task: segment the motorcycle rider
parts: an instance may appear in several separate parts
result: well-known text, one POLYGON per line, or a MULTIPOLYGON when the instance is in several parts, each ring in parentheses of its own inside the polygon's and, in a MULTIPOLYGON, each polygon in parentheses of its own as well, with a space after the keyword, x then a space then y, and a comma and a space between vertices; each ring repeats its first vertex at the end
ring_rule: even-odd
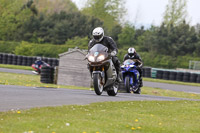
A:
POLYGON ((121 71, 120 66, 120 62, 117 57, 117 55, 116 57, 118 51, 117 46, 115 42, 112 38, 108 36, 104 36, 104 32, 103 28, 99 27, 98 27, 94 29, 92 33, 93 39, 89 41, 88 47, 88 51, 96 44, 100 43, 101 44, 107 47, 108 48, 108 52, 111 53, 113 63, 116 69, 117 73, 117 81, 120 82, 122 81, 119 75, 120 71, 121 71))
POLYGON ((137 61, 135 65, 136 65, 136 69, 139 71, 140 75, 139 79, 140 81, 140 87, 144 86, 143 85, 142 78, 142 69, 141 69, 143 65, 141 57, 140 58, 139 54, 137 54, 135 49, 132 47, 133 48, 130 48, 129 47, 128 52, 124 57, 123 61, 127 60, 128 59, 136 59, 137 61))
POLYGON ((40 66, 44 64, 46 62, 42 61, 41 57, 37 57, 37 59, 34 64, 35 64, 34 67, 38 70, 36 70, 39 74, 41 70, 40 71, 40 66))

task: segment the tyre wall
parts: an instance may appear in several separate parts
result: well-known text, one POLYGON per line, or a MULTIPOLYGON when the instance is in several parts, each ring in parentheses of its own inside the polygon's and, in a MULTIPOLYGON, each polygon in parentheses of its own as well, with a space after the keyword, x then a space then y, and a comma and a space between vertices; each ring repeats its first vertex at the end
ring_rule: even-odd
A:
POLYGON ((53 83, 54 81, 54 67, 50 67, 46 66, 44 67, 42 67, 41 72, 40 81, 43 83, 53 83))
MULTIPOLYGON (((23 56, 11 54, 4 53, 0 53, 0 64, 18 65, 26 66, 30 66, 36 61, 37 57, 23 56)), ((58 66, 59 64, 59 60, 56 58, 49 58, 43 57, 42 60, 49 64, 49 65, 55 67, 53 66, 58 66)))

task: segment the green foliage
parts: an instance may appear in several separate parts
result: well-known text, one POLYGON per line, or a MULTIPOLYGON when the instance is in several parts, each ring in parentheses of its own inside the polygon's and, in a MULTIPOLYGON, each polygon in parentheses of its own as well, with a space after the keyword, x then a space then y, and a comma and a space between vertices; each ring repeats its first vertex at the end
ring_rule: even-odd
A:
POLYGON ((46 16, 42 15, 39 17, 32 16, 17 30, 19 31, 16 37, 18 41, 22 40, 37 43, 45 43, 60 44, 64 44, 67 40, 72 38, 76 36, 82 37, 89 36, 90 34, 91 29, 92 29, 97 26, 101 26, 102 22, 99 20, 93 17, 86 16, 78 12, 66 13, 68 12, 60 12, 59 14, 55 13, 49 16, 46 16))
POLYGON ((187 5, 187 0, 169 0, 169 2, 166 8, 166 10, 164 14, 164 23, 169 26, 172 25, 176 26, 182 23, 186 18, 187 14, 187 9, 186 11, 187 5))
POLYGON ((87 49, 89 40, 88 37, 86 37, 82 38, 77 36, 71 39, 68 39, 66 43, 66 45, 71 45, 76 46, 82 49, 87 49))
POLYGON ((68 48, 73 48, 77 47, 87 49, 87 47, 88 41, 86 44, 87 39, 86 37, 84 38, 75 37, 75 38, 66 42, 68 44, 62 45, 45 44, 38 44, 26 42, 23 41, 20 45, 17 46, 14 52, 14 54, 19 55, 32 56, 36 56, 53 57, 58 57, 58 55, 67 51, 68 51, 68 48), (77 41, 74 39, 78 39, 77 41), (78 42, 81 41, 81 43, 78 42))
POLYGON ((3 53, 14 53, 15 49, 19 44, 20 46, 20 43, 18 42, 10 42, 4 41, 0 41, 0 52, 3 53))
POLYGON ((129 45, 130 46, 134 44, 135 44, 135 27, 128 24, 126 25, 125 26, 122 30, 122 31, 118 36, 118 41, 120 45, 120 46, 125 45, 129 45))
POLYGON ((60 13, 61 11, 70 12, 78 12, 78 9, 76 5, 70 0, 34 0, 34 4, 35 4, 40 13, 44 13, 48 15, 50 15, 56 13, 60 13))
POLYGON ((115 24, 119 24, 122 19, 123 21, 123 16, 126 12, 126 8, 125 10, 124 5, 125 1, 123 0, 88 0, 84 9, 83 7, 83 13, 88 15, 97 17, 98 18, 104 22, 104 26, 110 31, 112 30, 113 26, 115 26, 115 24))

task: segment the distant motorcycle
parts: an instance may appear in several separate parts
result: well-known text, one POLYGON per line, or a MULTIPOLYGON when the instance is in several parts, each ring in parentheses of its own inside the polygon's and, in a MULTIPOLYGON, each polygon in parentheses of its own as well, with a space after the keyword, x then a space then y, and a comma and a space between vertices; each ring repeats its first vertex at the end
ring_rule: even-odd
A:
POLYGON ((86 57, 86 58, 88 61, 89 66, 88 66, 90 71, 93 82, 94 89, 96 94, 99 95, 101 95, 103 91, 107 91, 107 93, 109 96, 113 96, 117 95, 118 91, 118 87, 119 85, 117 81, 116 83, 117 76, 117 72, 113 63, 111 54, 108 53, 108 48, 101 44, 96 44, 90 49, 86 57))
POLYGON ((135 94, 140 94, 141 92, 140 83, 139 78, 140 74, 136 68, 135 63, 135 61, 130 59, 124 61, 122 66, 121 67, 121 68, 123 79, 125 86, 127 92, 130 93, 131 93, 132 90, 135 94))
POLYGON ((44 62, 41 66, 40 64, 40 66, 34 63, 33 65, 32 63, 32 68, 36 71, 32 71, 34 74, 39 75, 40 75, 42 67, 45 66, 49 66, 50 68, 50 65, 44 62))

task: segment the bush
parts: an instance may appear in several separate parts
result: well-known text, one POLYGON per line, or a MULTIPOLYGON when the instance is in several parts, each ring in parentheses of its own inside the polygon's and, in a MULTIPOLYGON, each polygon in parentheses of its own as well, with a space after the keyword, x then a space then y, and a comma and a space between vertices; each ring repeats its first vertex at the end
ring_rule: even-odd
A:
POLYGON ((0 52, 5 53, 14 53, 15 49, 19 44, 20 46, 20 43, 18 42, 12 42, 4 41, 0 41, 0 52))

